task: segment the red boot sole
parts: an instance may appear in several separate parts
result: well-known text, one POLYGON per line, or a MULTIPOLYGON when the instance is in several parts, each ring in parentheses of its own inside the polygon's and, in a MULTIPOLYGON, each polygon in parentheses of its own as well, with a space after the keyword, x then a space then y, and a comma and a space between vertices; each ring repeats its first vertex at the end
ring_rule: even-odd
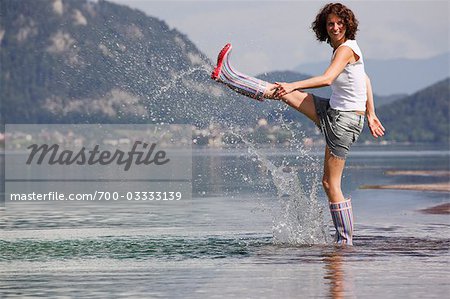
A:
POLYGON ((225 45, 220 52, 217 59, 217 65, 213 72, 212 71, 211 78, 215 80, 216 80, 219 78, 220 74, 223 64, 225 56, 231 49, 232 47, 230 43, 229 43, 225 45))

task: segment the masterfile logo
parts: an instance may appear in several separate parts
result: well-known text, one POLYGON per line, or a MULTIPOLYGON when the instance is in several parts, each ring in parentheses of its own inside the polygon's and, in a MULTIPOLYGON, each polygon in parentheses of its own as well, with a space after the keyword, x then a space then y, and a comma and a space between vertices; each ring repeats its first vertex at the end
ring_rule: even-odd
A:
POLYGON ((153 164, 159 166, 167 163, 171 160, 166 157, 166 151, 162 150, 156 150, 158 144, 154 143, 150 144, 140 141, 135 141, 131 150, 127 152, 117 149, 114 152, 107 150, 100 151, 100 145, 96 144, 92 150, 87 150, 84 146, 77 152, 70 150, 64 150, 60 151, 60 147, 57 143, 50 146, 46 144, 39 145, 34 143, 26 148, 31 150, 26 163, 28 165, 35 163, 41 165, 48 154, 47 164, 51 165, 59 164, 60 165, 70 165, 74 164, 81 165, 93 165, 97 164, 104 165, 108 165, 112 163, 119 165, 124 165, 124 170, 128 171, 133 163, 137 165, 148 165, 153 164), (32 160, 37 156, 36 161, 32 160))
POLYGON ((82 190, 92 194, 98 199, 114 198, 141 199, 182 199, 190 198, 192 177, 192 130, 190 126, 183 125, 27 125, 7 124, 5 132, 5 187, 6 199, 11 194, 21 194, 21 198, 28 198, 28 194, 71 194, 76 195, 82 190))

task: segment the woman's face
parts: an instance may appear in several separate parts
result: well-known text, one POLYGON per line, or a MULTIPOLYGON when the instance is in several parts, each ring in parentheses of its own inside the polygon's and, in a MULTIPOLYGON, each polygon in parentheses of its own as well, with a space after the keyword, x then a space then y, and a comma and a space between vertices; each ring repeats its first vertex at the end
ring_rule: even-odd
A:
POLYGON ((346 26, 341 18, 334 14, 329 14, 327 18, 327 32, 329 36, 332 43, 333 44, 340 41, 345 41, 346 26))

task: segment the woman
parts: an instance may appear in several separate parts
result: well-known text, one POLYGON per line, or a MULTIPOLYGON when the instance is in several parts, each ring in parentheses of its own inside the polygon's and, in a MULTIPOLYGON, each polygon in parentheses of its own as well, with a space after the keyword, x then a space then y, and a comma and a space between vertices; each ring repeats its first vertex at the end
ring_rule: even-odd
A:
POLYGON ((296 82, 272 84, 235 71, 231 66, 229 60, 232 45, 227 44, 219 54, 217 66, 210 77, 217 81, 223 83, 238 92, 258 100, 265 98, 279 99, 305 115, 319 126, 326 139, 323 180, 323 186, 329 200, 331 214, 336 231, 335 240, 336 244, 343 244, 352 245, 353 227, 353 216, 350 198, 345 200, 341 188, 341 181, 347 154, 352 143, 356 141, 362 131, 365 115, 372 135, 376 138, 384 135, 384 128, 375 113, 371 84, 369 78, 365 73, 363 56, 355 39, 358 23, 352 11, 340 3, 330 3, 323 7, 312 24, 312 28, 318 40, 330 44, 333 49, 331 63, 322 75, 296 82), (305 89, 331 86, 332 94, 329 100, 301 91, 305 89))

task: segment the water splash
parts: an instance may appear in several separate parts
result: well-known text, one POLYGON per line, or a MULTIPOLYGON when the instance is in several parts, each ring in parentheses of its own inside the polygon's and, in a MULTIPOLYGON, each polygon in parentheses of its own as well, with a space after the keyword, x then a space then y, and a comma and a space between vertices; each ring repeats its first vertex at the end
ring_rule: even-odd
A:
MULTIPOLYGON (((283 106, 273 113, 278 116, 276 122, 291 134, 289 149, 298 153, 297 159, 301 160, 304 166, 303 181, 299 179, 298 170, 291 166, 287 159, 283 159, 281 165, 277 166, 264 155, 261 151, 256 148, 254 143, 248 140, 239 133, 239 129, 228 120, 219 118, 215 119, 224 128, 229 128, 223 133, 233 135, 243 141, 247 148, 249 155, 257 158, 252 160, 258 163, 270 173, 271 179, 277 190, 278 198, 278 208, 269 210, 273 213, 273 242, 277 244, 303 245, 322 244, 329 243, 330 239, 328 226, 324 219, 324 204, 318 201, 319 178, 319 163, 303 146, 304 134, 297 124, 288 123, 283 117, 281 112, 288 108, 283 106)), ((177 83, 185 77, 199 71, 209 74, 212 69, 211 65, 206 64, 178 73, 170 82, 160 87, 153 96, 157 97, 175 87, 177 83)), ((198 111, 187 105, 184 112, 196 115, 201 115, 203 111, 198 111)))
POLYGON ((192 67, 184 71, 179 72, 175 75, 173 76, 171 81, 170 81, 166 84, 162 86, 154 93, 153 97, 158 97, 169 90, 170 89, 176 86, 180 80, 187 76, 188 76, 198 71, 203 71, 207 73, 210 73, 212 66, 205 64, 203 64, 197 67, 192 67))
MULTIPOLYGON (((308 177, 309 186, 301 182, 295 169, 283 163, 278 167, 268 159, 264 154, 259 151, 250 143, 246 143, 250 155, 256 156, 258 160, 270 173, 274 184, 277 190, 279 206, 277 211, 273 211, 273 235, 275 244, 306 245, 321 244, 325 244, 329 242, 328 227, 324 219, 324 205, 318 201, 318 187, 317 170, 314 174, 312 179, 308 177)), ((306 159, 310 158, 308 154, 304 152, 300 155, 306 159)))

